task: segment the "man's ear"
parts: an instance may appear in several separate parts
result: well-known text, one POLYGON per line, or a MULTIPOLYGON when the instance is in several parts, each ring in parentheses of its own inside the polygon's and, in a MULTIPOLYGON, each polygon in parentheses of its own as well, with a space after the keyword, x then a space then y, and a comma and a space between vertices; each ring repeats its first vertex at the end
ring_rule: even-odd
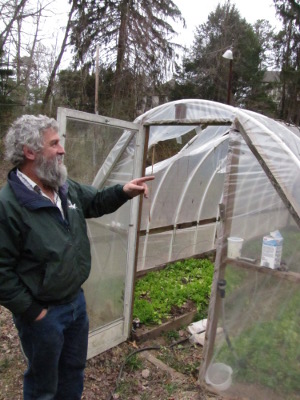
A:
POLYGON ((36 152, 34 151, 26 145, 23 146, 23 151, 26 158, 26 159, 31 160, 35 160, 36 156, 36 152))

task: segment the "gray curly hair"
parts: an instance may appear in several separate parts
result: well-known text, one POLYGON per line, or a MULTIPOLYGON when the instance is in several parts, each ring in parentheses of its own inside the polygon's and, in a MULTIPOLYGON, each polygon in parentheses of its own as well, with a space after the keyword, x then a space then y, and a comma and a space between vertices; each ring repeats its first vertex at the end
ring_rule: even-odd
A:
POLYGON ((43 147, 43 135, 46 130, 50 128, 58 132, 58 125, 56 120, 43 115, 36 116, 32 115, 23 115, 14 122, 8 131, 5 140, 5 158, 15 166, 20 166, 24 161, 24 157, 23 146, 26 145, 32 150, 36 152, 40 151, 43 147))

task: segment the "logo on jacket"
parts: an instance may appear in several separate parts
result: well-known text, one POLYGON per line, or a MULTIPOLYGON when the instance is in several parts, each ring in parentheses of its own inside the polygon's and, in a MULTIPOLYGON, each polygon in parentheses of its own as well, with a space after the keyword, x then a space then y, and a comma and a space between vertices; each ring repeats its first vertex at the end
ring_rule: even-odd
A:
POLYGON ((76 204, 74 203, 73 205, 69 199, 68 200, 68 208, 76 210, 77 208, 76 204))

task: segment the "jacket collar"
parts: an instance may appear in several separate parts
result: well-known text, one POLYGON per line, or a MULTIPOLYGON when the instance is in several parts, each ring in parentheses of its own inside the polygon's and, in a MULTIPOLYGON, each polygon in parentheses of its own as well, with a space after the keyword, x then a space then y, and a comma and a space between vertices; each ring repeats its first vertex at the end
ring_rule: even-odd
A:
MULTIPOLYGON (((16 168, 15 168, 9 172, 8 177, 8 183, 15 195, 19 204, 31 210, 32 210, 44 207, 49 207, 54 206, 51 201, 41 196, 36 192, 26 187, 21 181, 18 177, 16 173, 16 168)), ((61 198, 62 204, 64 211, 67 209, 67 202, 68 184, 66 183, 61 187, 59 189, 59 195, 61 198)))

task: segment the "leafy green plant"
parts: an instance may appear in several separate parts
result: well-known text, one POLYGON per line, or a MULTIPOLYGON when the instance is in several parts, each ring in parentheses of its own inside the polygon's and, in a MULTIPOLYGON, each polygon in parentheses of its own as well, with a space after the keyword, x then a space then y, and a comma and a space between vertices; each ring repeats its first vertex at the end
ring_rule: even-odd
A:
POLYGON ((211 261, 207 259, 188 259, 188 260, 177 262, 169 265, 164 269, 160 271, 150 272, 145 276, 137 281, 135 288, 135 292, 133 314, 133 318, 139 318, 142 324, 159 324, 170 316, 172 307, 181 307, 188 301, 192 301, 197 308, 199 316, 203 318, 206 316, 211 288, 214 267, 211 261))

